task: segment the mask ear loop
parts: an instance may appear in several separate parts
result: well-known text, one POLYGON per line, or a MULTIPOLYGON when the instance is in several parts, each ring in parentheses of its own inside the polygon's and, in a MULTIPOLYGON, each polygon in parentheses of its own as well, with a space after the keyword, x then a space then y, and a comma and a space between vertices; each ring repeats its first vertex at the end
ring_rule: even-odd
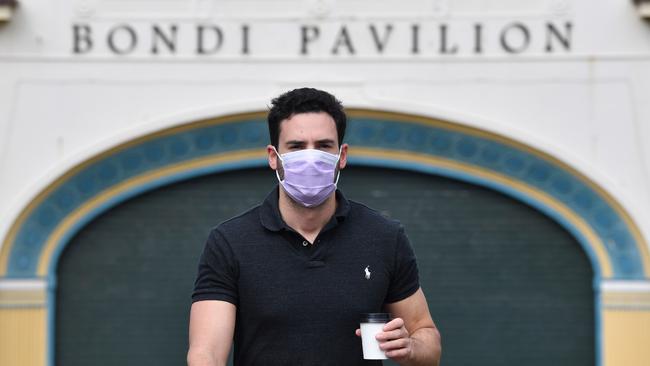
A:
MULTIPOLYGON (((276 146, 272 146, 273 150, 275 151, 276 155, 280 160, 283 164, 283 160, 279 153, 277 151, 275 147, 276 146)), ((280 183, 284 182, 280 179, 279 174, 277 164, 276 165, 275 173, 278 180, 280 183)), ((338 178, 337 179, 338 181, 338 178)))
POLYGON ((336 167, 334 168, 338 169, 337 171, 337 175, 336 179, 334 183, 335 187, 337 187, 340 176, 340 172, 339 165, 340 157, 342 149, 342 145, 339 150, 338 158, 336 163, 336 167))

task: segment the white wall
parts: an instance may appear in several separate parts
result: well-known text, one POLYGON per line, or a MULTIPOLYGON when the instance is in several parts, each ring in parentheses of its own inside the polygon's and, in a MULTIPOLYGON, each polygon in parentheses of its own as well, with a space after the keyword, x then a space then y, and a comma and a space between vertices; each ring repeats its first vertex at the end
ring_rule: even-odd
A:
POLYGON ((243 111, 264 109, 271 97, 292 87, 308 85, 328 89, 350 106, 390 109, 442 118, 503 134, 552 154, 590 177, 621 202, 640 226, 646 238, 650 238, 650 26, 637 16, 632 1, 549 0, 415 1, 407 5, 402 1, 275 1, 285 7, 271 7, 269 1, 214 1, 22 0, 13 20, 0 29, 0 239, 4 236, 15 217, 37 193, 70 167, 109 147, 142 134, 196 119, 243 111), (178 23, 181 31, 192 28, 197 22, 221 24, 225 35, 222 52, 206 57, 193 54, 195 40, 189 31, 179 36, 178 54, 151 55, 148 42, 129 55, 114 55, 98 35, 95 50, 82 55, 73 53, 71 26, 75 23, 91 24, 96 34, 121 22, 130 23, 147 40, 150 23, 178 23), (499 31, 514 21, 530 26, 531 46, 525 51, 513 56, 499 47, 499 31), (571 50, 544 51, 545 22, 572 22, 571 50), (383 54, 377 52, 368 32, 368 24, 394 24, 394 33, 383 54), (309 55, 300 55, 299 25, 319 25, 322 37, 310 44, 309 55), (351 55, 342 47, 338 56, 330 53, 342 24, 348 25, 357 54, 351 55), (440 55, 438 26, 442 21, 449 25, 450 43, 460 47, 456 55, 440 55), (422 23, 419 55, 410 54, 410 23, 422 23), (473 54, 473 23, 484 24, 484 53, 473 54), (249 54, 241 55, 240 33, 243 22, 251 26, 249 54))

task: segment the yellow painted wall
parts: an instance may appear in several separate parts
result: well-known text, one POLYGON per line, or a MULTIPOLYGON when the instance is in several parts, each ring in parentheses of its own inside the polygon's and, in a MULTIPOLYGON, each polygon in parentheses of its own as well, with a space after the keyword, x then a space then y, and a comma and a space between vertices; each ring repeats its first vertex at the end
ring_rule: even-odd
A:
POLYGON ((618 310, 606 309, 603 313, 604 366, 650 366, 650 309, 646 310, 618 310))
POLYGON ((44 307, 26 307, 24 308, 0 308, 0 365, 5 366, 45 366, 46 336, 46 312, 44 307))

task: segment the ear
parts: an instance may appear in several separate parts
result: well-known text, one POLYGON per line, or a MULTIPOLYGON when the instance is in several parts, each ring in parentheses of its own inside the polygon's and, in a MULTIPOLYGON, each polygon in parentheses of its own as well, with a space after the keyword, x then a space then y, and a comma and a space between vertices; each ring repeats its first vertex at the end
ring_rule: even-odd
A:
POLYGON ((344 169, 347 163, 348 144, 346 143, 344 143, 341 147, 339 162, 339 170, 340 170, 344 169))
POLYGON ((278 161, 278 157, 273 145, 267 145, 266 150, 267 150, 268 160, 269 167, 274 170, 277 170, 278 166, 277 161, 278 161))

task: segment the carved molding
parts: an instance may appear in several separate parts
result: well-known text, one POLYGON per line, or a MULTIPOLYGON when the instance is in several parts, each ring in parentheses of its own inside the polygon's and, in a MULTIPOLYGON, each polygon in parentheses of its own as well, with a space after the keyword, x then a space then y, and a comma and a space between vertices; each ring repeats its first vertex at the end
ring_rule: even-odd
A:
POLYGON ((17 4, 17 0, 0 0, 0 22, 5 22, 10 20, 18 3, 17 4))
POLYGON ((650 20, 650 0, 634 0, 635 5, 636 4, 639 15, 643 18, 647 20, 650 20))

